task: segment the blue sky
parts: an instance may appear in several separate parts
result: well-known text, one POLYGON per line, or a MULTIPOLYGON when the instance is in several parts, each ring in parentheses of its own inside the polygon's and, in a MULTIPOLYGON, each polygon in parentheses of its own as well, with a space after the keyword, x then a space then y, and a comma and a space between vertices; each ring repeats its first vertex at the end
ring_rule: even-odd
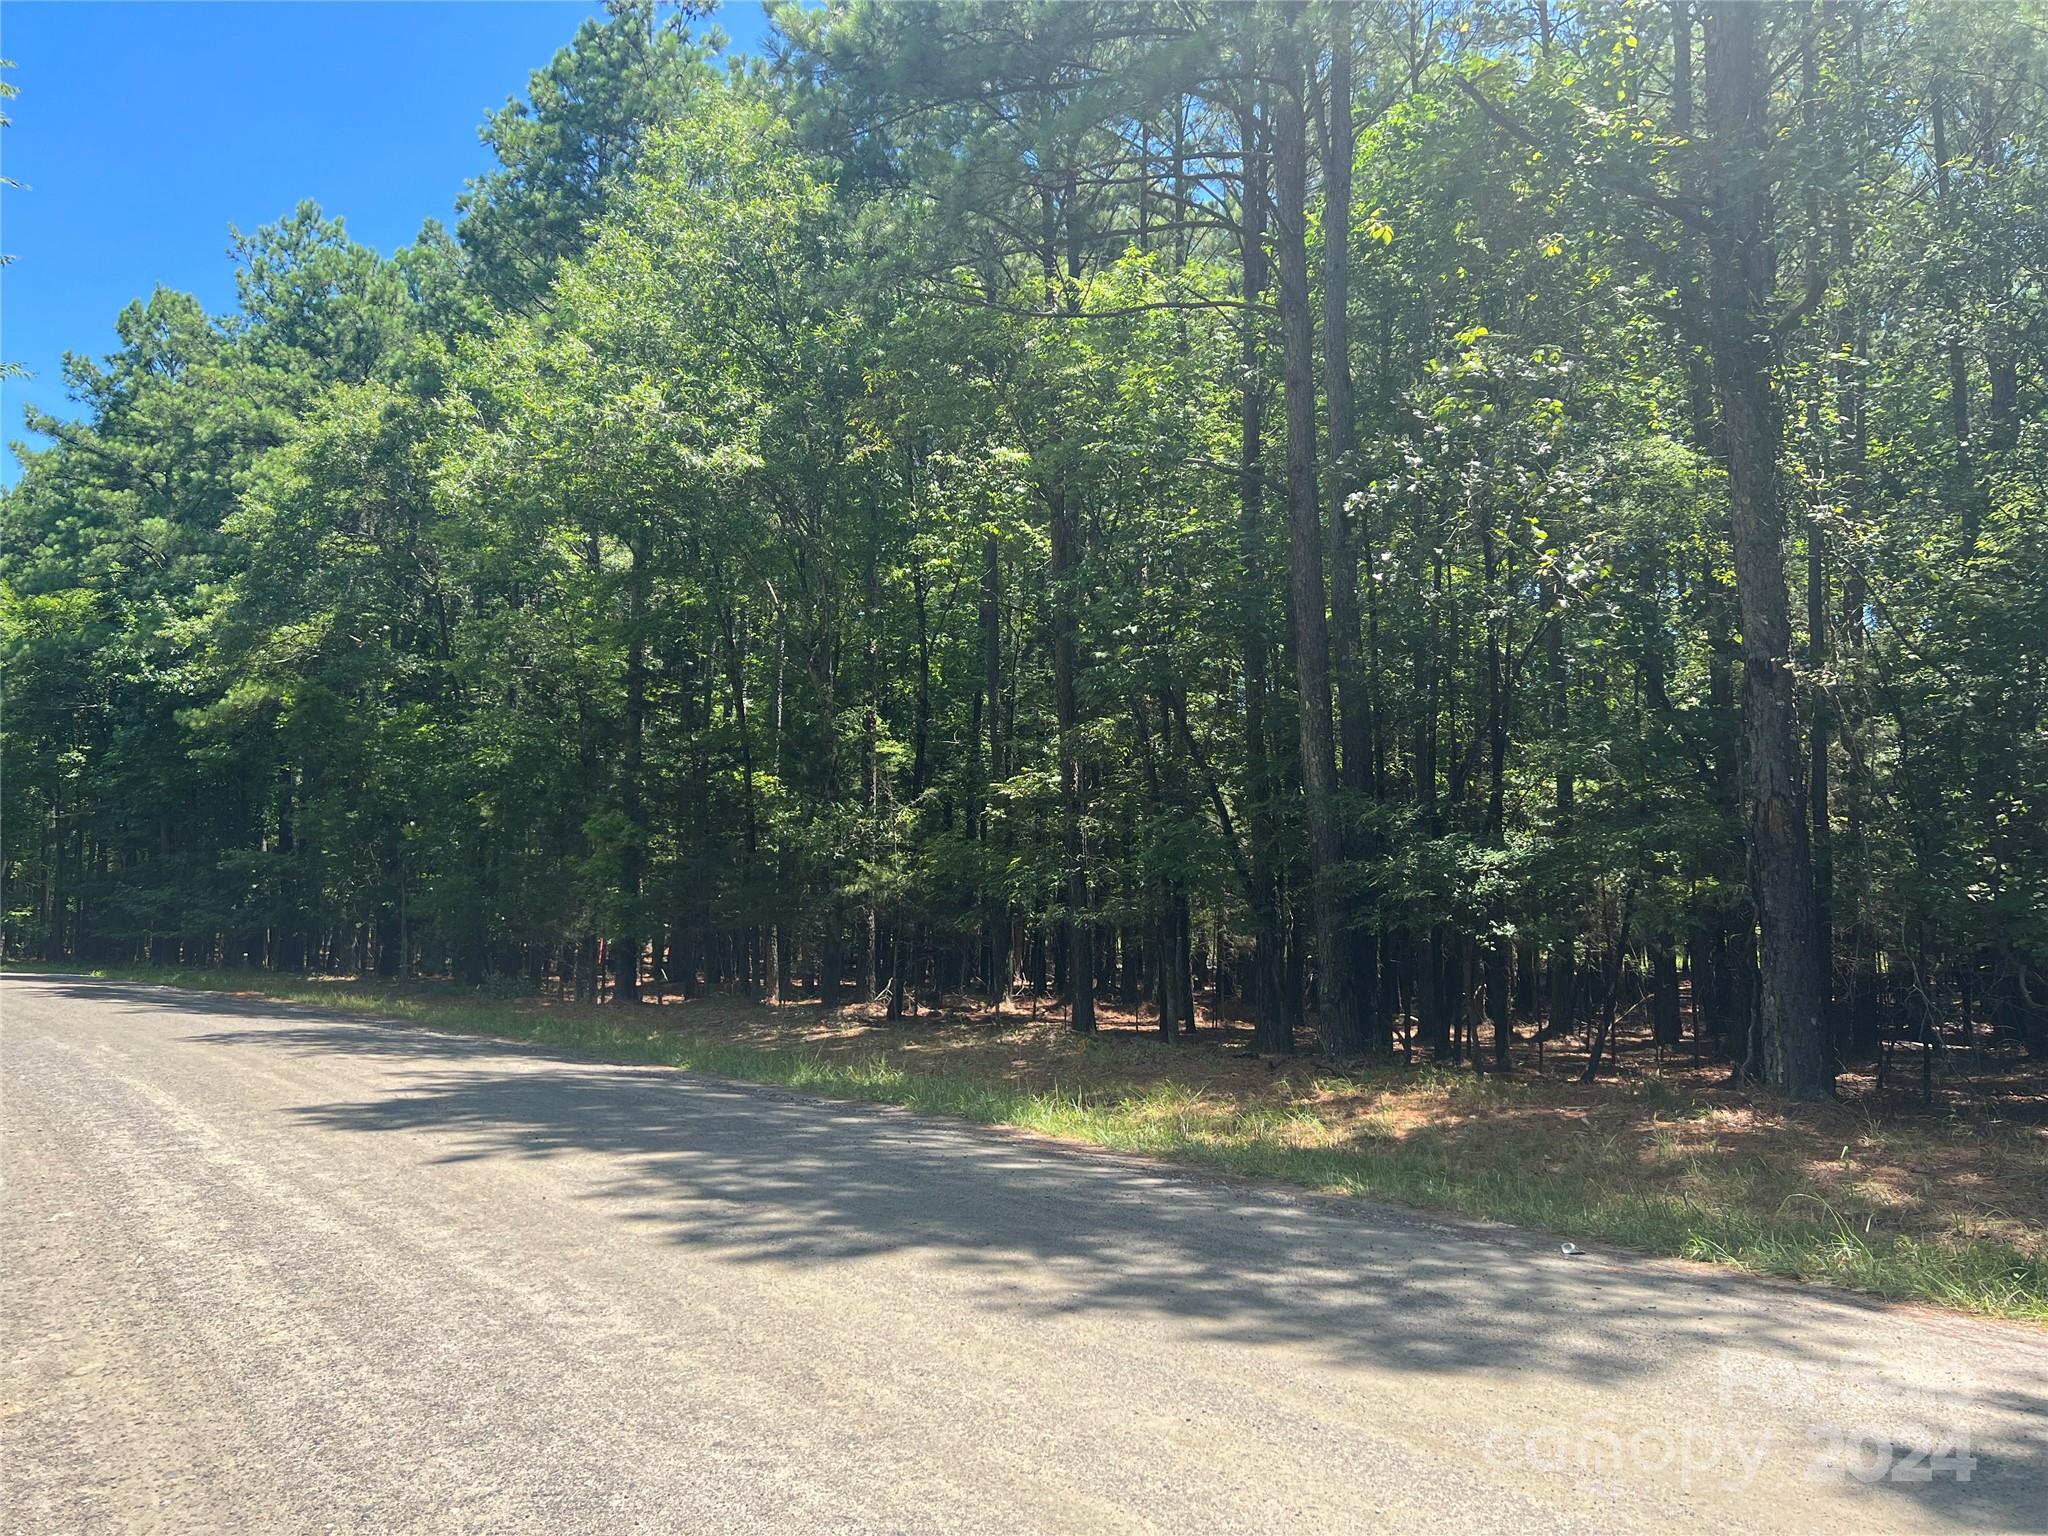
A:
MULTIPOLYGON (((0 247, 17 258, 0 276, 0 356, 30 368, 36 377, 0 384, 0 437, 21 439, 23 404, 68 415, 61 374, 62 353, 109 351, 118 310, 159 284, 193 292, 215 312, 233 304, 229 225, 253 230, 310 197, 345 220, 353 236, 386 251, 410 242, 428 216, 449 220, 465 181, 489 166, 477 126, 602 7, 599 0, 407 0, 397 3, 97 3, 86 0, 7 0, 0 18, 0 56, 14 61, 13 126, 0 131, 0 169, 23 187, 0 189, 0 247)), ((715 19, 741 49, 756 45, 765 25, 757 4, 727 2, 715 19)), ((19 470, 10 450, 0 471, 11 484, 19 470)))

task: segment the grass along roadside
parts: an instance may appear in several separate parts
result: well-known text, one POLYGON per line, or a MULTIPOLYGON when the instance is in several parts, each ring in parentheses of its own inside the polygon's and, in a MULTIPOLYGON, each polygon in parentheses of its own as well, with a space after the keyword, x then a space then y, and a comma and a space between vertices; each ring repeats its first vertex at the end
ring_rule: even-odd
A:
POLYGON ((1459 1071, 1381 1065, 1342 1077, 1313 1062, 1265 1063, 1204 1046, 1169 1048, 1132 1031, 1081 1040, 1050 1021, 931 1022, 888 1028, 854 1010, 761 1006, 721 998, 636 1010, 474 997, 434 983, 400 985, 203 971, 69 968, 66 972, 249 995, 401 1019, 437 1029, 561 1046, 622 1062, 666 1065, 934 1113, 1301 1186, 1527 1225, 1571 1236, 2007 1318, 2048 1323, 2048 1129, 2038 1124, 1873 1114, 1841 1106, 1801 1107, 1642 1076, 1592 1087, 1536 1073, 1480 1077, 1459 1071))

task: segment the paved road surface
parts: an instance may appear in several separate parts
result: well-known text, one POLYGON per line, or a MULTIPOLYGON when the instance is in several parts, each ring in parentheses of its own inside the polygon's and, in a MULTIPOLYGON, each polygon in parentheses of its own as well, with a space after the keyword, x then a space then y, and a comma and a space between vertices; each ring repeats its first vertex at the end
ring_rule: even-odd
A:
POLYGON ((1564 1257, 1542 1236, 1255 1189, 910 1116, 261 1002, 80 979, 9 977, 0 987, 6 1172, 0 1531, 781 1532, 1730 1531, 2048 1530, 2048 1335, 1645 1260, 1564 1257))

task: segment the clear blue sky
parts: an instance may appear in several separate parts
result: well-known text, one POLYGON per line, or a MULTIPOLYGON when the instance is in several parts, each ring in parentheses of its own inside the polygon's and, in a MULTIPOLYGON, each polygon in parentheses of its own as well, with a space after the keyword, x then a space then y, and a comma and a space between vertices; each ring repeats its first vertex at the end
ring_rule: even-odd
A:
MULTIPOLYGON (((216 313, 234 301, 229 225, 253 230, 310 197, 345 220, 353 236, 385 251, 409 243, 428 216, 448 221, 465 181, 490 164, 476 131, 486 114, 524 86, 602 0, 409 0, 405 3, 87 3, 83 0, 7 0, 0 16, 0 56, 14 61, 13 126, 0 131, 0 169, 23 187, 0 189, 0 247, 17 258, 0 276, 0 356, 28 367, 36 376, 0 385, 0 437, 21 439, 23 404, 69 415, 61 374, 62 353, 110 351, 119 309, 159 284, 191 291, 216 313)), ((727 2, 715 18, 740 50, 756 47, 765 25, 757 4, 727 2)), ((0 457, 0 475, 11 484, 19 469, 11 451, 0 457)))

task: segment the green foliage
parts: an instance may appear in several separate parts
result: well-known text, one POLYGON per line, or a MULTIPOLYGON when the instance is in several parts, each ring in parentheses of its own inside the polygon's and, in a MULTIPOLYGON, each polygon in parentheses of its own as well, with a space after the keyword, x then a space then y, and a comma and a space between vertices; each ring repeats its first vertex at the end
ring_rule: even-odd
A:
MULTIPOLYGON (((1279 331, 1251 205, 1272 147, 1276 49, 1295 22, 1246 6, 859 4, 778 14, 775 57, 718 73, 691 16, 624 4, 588 24, 483 131, 500 164, 463 196, 460 221, 386 260, 310 204, 244 238, 231 315, 162 289, 124 311, 112 356, 68 361, 76 419, 30 418, 44 440, 1 512, 9 952, 594 979, 600 938, 680 985, 775 986, 837 967, 934 990, 1048 979, 1077 923, 1094 932, 1107 983, 1150 998, 1186 942, 1244 987, 1260 952, 1279 981, 1254 1002, 1292 1021, 1315 970, 1290 598, 1279 331)), ((1496 6, 1359 21, 1352 205, 1310 210, 1311 268, 1347 252, 1354 494, 1326 544, 1356 556, 1359 678, 1340 678, 1344 929, 1375 940, 1383 992, 1430 1025, 1470 1025, 1491 963, 1543 968, 1584 1015, 1654 953, 1685 950, 1708 1033, 1742 1039, 1756 942, 1742 782, 1744 675, 1723 454, 1701 324, 1701 213, 1718 151, 1677 91, 1669 13, 1601 0, 1547 19, 1496 6)), ((1815 820, 1843 1014, 1875 997, 1898 1029, 1966 988, 2004 1034, 2048 1050, 2048 539, 2042 265, 2044 42, 2005 11, 1767 10, 1781 324, 1771 339, 1795 613, 1800 725, 1833 785, 1815 820)))

